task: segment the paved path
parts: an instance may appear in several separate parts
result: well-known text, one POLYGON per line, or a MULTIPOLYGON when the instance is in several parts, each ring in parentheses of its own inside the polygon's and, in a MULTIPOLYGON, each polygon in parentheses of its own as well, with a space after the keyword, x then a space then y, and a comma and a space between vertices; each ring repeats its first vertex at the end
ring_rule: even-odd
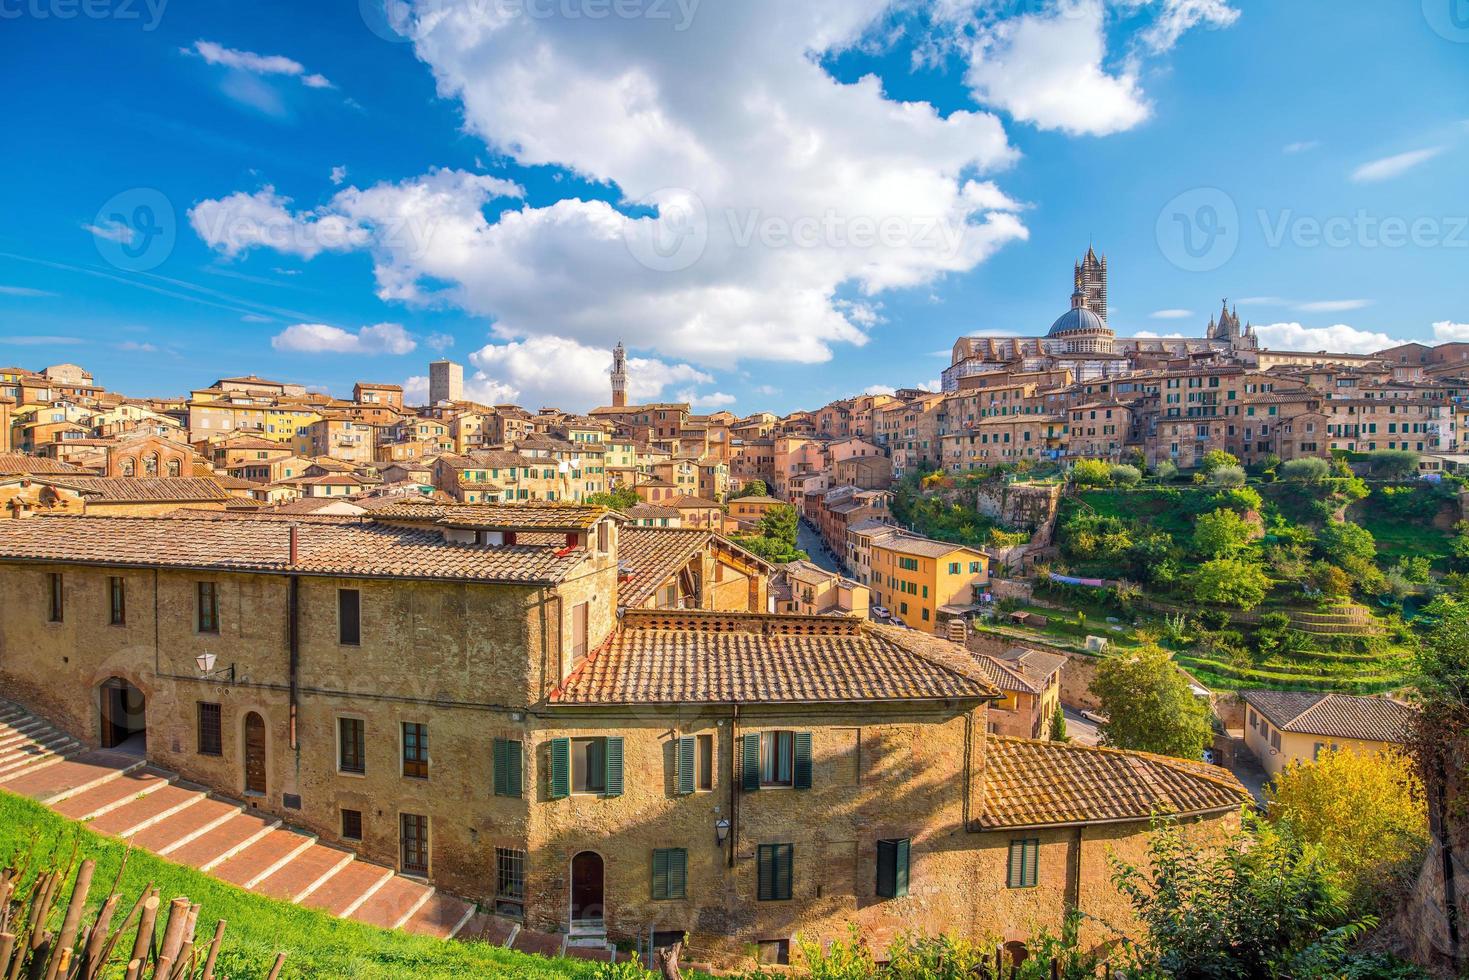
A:
POLYGON ((278 818, 257 812, 150 765, 134 754, 90 749, 12 703, 0 699, 0 790, 27 796, 93 829, 254 892, 376 926, 447 939, 484 941, 529 952, 566 953, 606 961, 614 954, 607 948, 566 950, 566 936, 523 930, 517 923, 479 912, 474 904, 441 892, 427 882, 363 860, 354 853, 319 841, 313 834, 284 826, 278 818))
POLYGON ((841 574, 846 574, 834 556, 826 550, 824 538, 803 519, 798 521, 798 532, 797 547, 808 554, 812 562, 829 571, 841 574))

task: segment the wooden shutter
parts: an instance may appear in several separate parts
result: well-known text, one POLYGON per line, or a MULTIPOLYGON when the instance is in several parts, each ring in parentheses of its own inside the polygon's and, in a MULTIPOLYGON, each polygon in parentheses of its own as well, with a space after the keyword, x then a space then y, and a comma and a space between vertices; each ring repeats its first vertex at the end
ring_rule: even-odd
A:
POLYGON ((1037 881, 1038 847, 1039 843, 1038 839, 1017 839, 1010 842, 1007 888, 1024 888, 1036 886, 1037 881))
POLYGON ((495 739, 493 747, 494 795, 508 797, 520 797, 522 793, 522 744, 519 740, 495 739))
POLYGON ((622 737, 607 737, 606 742, 606 748, 605 755, 606 769, 605 796, 619 796, 623 794, 624 786, 624 743, 622 737))
POLYGON ((756 734, 748 734, 743 737, 742 770, 742 787, 744 791, 749 792, 758 791, 760 787, 760 736, 756 734))
POLYGON ((506 756, 508 779, 508 787, 507 796, 518 798, 523 797, 523 743, 519 740, 506 740, 506 756))
POLYGON ((686 897, 687 861, 687 849, 673 849, 668 852, 668 894, 670 898, 681 899, 686 897))
POLYGON ((676 763, 677 791, 681 794, 692 794, 695 790, 696 768, 696 739, 692 737, 679 737, 676 744, 676 763))
POLYGON ((877 883, 876 887, 878 896, 886 898, 905 897, 908 893, 910 848, 910 839, 894 839, 892 840, 878 840, 877 845, 877 883))
POLYGON ((569 795, 570 771, 570 741, 566 738, 555 738, 550 743, 551 764, 550 769, 550 796, 554 799, 563 798, 569 795))
POLYGON ((810 789, 812 785, 812 737, 810 732, 795 732, 794 736, 793 787, 797 789, 810 789))
POLYGON ((774 895, 774 855, 775 847, 771 845, 761 845, 758 849, 758 884, 757 899, 761 901, 773 900, 774 895))
POLYGON ((506 740, 497 738, 492 741, 492 760, 493 774, 492 783, 494 796, 507 796, 508 782, 508 774, 505 756, 506 740))
POLYGON ((655 849, 653 853, 652 872, 652 899, 657 900, 663 900, 669 898, 668 868, 669 850, 655 849))

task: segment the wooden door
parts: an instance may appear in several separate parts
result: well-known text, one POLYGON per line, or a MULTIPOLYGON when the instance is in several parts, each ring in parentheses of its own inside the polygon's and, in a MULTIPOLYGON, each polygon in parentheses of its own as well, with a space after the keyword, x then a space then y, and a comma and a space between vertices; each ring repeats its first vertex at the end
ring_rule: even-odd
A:
POLYGON ((604 866, 602 857, 594 852, 580 852, 572 860, 571 923, 599 923, 603 920, 604 894, 604 866))
POLYGON ((267 795, 266 737, 264 721, 258 713, 252 712, 246 715, 245 724, 245 791, 250 794, 267 795))

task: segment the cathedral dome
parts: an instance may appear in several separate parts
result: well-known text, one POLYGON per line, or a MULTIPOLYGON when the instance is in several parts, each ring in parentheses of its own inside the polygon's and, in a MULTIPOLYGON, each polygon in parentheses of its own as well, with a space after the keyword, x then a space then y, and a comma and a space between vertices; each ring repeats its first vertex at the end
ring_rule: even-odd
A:
POLYGON ((1079 331, 1091 331, 1110 332, 1106 325, 1098 315, 1085 307, 1077 307, 1069 310, 1056 320, 1049 329, 1047 337, 1055 337, 1079 331))

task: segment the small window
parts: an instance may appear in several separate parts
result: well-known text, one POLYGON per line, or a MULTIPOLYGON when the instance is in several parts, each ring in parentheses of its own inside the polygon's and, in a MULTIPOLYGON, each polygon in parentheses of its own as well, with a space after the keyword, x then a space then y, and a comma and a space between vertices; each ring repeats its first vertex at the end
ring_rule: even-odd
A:
POLYGON ((1037 874, 1039 842, 1038 838, 1014 839, 1010 842, 1007 885, 1008 889, 1036 887, 1038 874, 1037 874))
POLYGON ((526 852, 521 850, 497 847, 495 851, 496 859, 496 913, 516 917, 522 916, 525 887, 526 852))
POLYGON ((109 624, 116 626, 125 625, 126 617, 124 580, 120 577, 114 576, 109 578, 109 624))
POLYGON ((654 849, 652 856, 652 900, 673 900, 686 898, 687 854, 686 849, 654 849))
POLYGON ((48 621, 54 623, 62 623, 64 616, 63 580, 62 573, 50 573, 48 577, 49 601, 49 608, 48 621))
POLYGON ((429 756, 428 751, 428 733, 426 724, 404 722, 402 726, 402 774, 406 777, 428 779, 429 756))
POLYGON ((788 965, 790 961, 789 956, 789 939, 774 939, 772 940, 761 940, 757 942, 758 962, 763 965, 788 965))
POLYGON ((341 835, 344 840, 359 841, 363 839, 363 819, 361 811, 343 808, 341 812, 341 835))
POLYGON ((221 707, 220 703, 199 702, 197 706, 198 718, 198 754, 209 756, 222 756, 222 740, 221 707))
POLYGON ((360 591, 355 589, 338 589, 339 644, 356 646, 360 644, 360 591))
POLYGON ((344 717, 339 719, 339 771, 352 774, 365 774, 365 722, 361 719, 344 717))
POLYGON ((404 874, 427 875, 429 867, 429 837, 428 816, 419 814, 401 813, 400 819, 401 869, 404 874))
POLYGON ((781 901, 790 900, 792 896, 793 844, 776 844, 759 845, 757 854, 758 870, 758 901, 781 901))
POLYGON ((709 734, 697 735, 697 789, 706 791, 712 789, 714 761, 714 751, 713 736, 709 734))
POLYGON ((911 839, 890 839, 877 841, 877 870, 876 893, 879 897, 888 898, 904 897, 908 894, 909 878, 909 867, 911 839))
POLYGON ((210 582, 198 582, 196 586, 196 618, 198 633, 219 633, 219 603, 216 583, 210 582))

